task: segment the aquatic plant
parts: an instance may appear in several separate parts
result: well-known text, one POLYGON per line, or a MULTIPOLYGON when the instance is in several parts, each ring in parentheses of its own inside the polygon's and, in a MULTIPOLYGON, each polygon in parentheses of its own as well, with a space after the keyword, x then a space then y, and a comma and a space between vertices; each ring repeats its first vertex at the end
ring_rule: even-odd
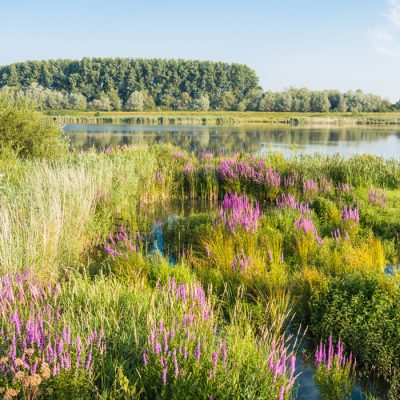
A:
POLYGON ((94 330, 86 336, 79 334, 73 335, 71 331, 71 324, 63 320, 59 302, 61 291, 60 285, 46 284, 39 282, 28 270, 24 273, 9 274, 1 276, 0 287, 0 336, 1 340, 0 353, 0 386, 6 392, 12 389, 23 394, 24 398, 32 399, 37 397, 40 385, 46 381, 50 381, 60 375, 68 374, 72 377, 81 374, 90 374, 96 360, 104 354, 106 349, 103 332, 98 332, 94 330))
POLYGON ((184 165, 183 170, 183 174, 187 179, 193 173, 194 169, 194 164, 192 162, 188 162, 188 163, 184 165))
POLYGON ((162 171, 157 171, 156 175, 155 173, 155 178, 156 182, 161 183, 164 181, 164 173, 163 175, 162 171))
POLYGON ((333 184, 332 180, 324 176, 320 177, 319 178, 319 192, 322 193, 331 193, 333 190, 333 184))
POLYGON ((337 228, 337 229, 331 232, 331 234, 334 239, 338 244, 342 238, 342 233, 345 239, 349 239, 349 235, 347 231, 344 228, 342 232, 340 228, 337 228))
POLYGON ((339 193, 343 194, 347 194, 351 192, 351 186, 347 183, 343 183, 339 182, 337 188, 339 192, 339 193))
POLYGON ((303 195, 309 198, 317 194, 319 191, 318 183, 312 179, 307 179, 303 180, 303 195))
POLYGON ((238 228, 243 228, 248 232, 255 232, 258 227, 258 222, 262 215, 259 204, 258 202, 251 202, 246 195, 239 195, 235 194, 225 194, 224 198, 221 204, 219 212, 216 220, 218 224, 223 223, 234 235, 238 228))
POLYGON ((348 400, 355 382, 355 374, 356 362, 351 353, 347 358, 344 354, 344 348, 339 338, 335 349, 332 343, 332 336, 330 336, 328 342, 328 347, 324 346, 321 341, 316 351, 315 356, 316 373, 315 377, 316 383, 319 388, 324 399, 331 400, 348 400))
POLYGON ((208 151, 205 151, 200 153, 199 157, 201 160, 212 159, 213 157, 213 156, 212 152, 208 151))
POLYGON ((386 193, 381 193, 380 191, 375 188, 371 188, 369 192, 368 193, 368 202, 373 205, 382 206, 380 207, 385 207, 387 203, 387 198, 385 194, 386 193))
POLYGON ((302 215, 301 217, 295 220, 295 227, 298 231, 302 231, 306 233, 307 234, 311 234, 319 244, 323 244, 323 240, 318 234, 318 232, 315 226, 314 222, 309 215, 302 215))
POLYGON ((355 207, 353 210, 352 208, 345 205, 343 206, 342 217, 342 222, 351 221, 358 223, 359 221, 359 211, 358 207, 355 207))
POLYGON ((280 173, 271 167, 265 164, 262 160, 258 161, 239 161, 232 159, 221 159, 219 166, 219 175, 221 180, 237 180, 237 179, 251 182, 257 185, 264 185, 274 187, 279 187, 281 183, 280 173))
MULTIPOLYGON (((178 284, 174 278, 168 278, 166 285, 157 286, 170 311, 164 317, 149 321, 147 341, 142 351, 142 365, 140 373, 148 397, 157 396, 166 399, 181 395, 195 399, 214 398, 236 398, 243 389, 241 382, 249 371, 250 364, 242 366, 237 363, 238 352, 245 351, 250 344, 234 334, 228 336, 218 324, 218 314, 210 296, 198 282, 194 281, 189 284, 178 284), (227 376, 238 379, 233 385, 227 376)), ((242 382, 248 382, 247 393, 268 393, 273 398, 278 398, 283 389, 284 399, 288 398, 294 383, 295 366, 296 360, 294 355, 289 356, 286 347, 282 344, 278 346, 272 341, 269 352, 263 361, 253 373, 259 374, 265 380, 255 387, 247 379, 242 382)), ((244 357, 258 356, 257 352, 244 357)))
POLYGON ((299 209, 301 214, 309 213, 310 211, 309 202, 304 202, 296 201, 295 196, 292 194, 288 194, 282 193, 281 195, 281 199, 277 198, 276 199, 276 207, 280 209, 286 207, 293 209, 299 209))
POLYGON ((233 271, 241 273, 246 274, 249 268, 253 267, 253 260, 250 255, 246 256, 244 250, 242 249, 239 253, 234 255, 233 263, 232 264, 232 269, 233 271))
POLYGON ((114 237, 110 234, 104 247, 106 253, 114 257, 123 257, 128 258, 130 253, 136 253, 136 245, 135 241, 128 237, 128 235, 122 225, 119 228, 118 233, 114 237))
POLYGON ((283 178, 283 186, 286 188, 294 188, 298 183, 300 179, 300 176, 298 172, 295 172, 289 175, 285 175, 283 178))
POLYGON ((175 152, 174 150, 172 154, 173 158, 177 159, 181 159, 186 158, 186 154, 180 151, 176 150, 175 152))

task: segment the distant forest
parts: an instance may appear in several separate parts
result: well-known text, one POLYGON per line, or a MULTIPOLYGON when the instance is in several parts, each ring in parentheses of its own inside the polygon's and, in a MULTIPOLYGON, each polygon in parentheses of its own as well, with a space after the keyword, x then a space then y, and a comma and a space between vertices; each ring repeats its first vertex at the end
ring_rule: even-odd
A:
POLYGON ((376 95, 364 93, 360 90, 343 93, 336 90, 312 91, 306 88, 290 88, 282 92, 263 91, 255 72, 246 65, 204 61, 150 59, 106 58, 85 58, 79 61, 67 60, 29 61, 0 67, 0 91, 16 98, 26 97, 32 100, 42 109, 65 109, 80 110, 117 111, 121 110, 134 111, 171 109, 180 110, 213 110, 307 112, 376 112, 400 110, 400 101, 395 104, 376 95))

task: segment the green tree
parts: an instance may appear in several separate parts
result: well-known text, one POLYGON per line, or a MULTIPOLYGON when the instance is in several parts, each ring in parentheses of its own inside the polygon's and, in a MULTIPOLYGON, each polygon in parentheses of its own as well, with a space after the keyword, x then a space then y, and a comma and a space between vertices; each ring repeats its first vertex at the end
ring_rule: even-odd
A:
POLYGON ((105 94, 101 94, 98 99, 95 99, 91 102, 90 107, 96 109, 94 110, 103 111, 108 111, 112 110, 112 108, 110 100, 105 94))
POLYGON ((117 90, 113 87, 109 89, 107 93, 107 97, 109 98, 112 109, 117 111, 121 110, 122 106, 121 98, 120 97, 117 90))
POLYGON ((232 110, 234 107, 236 103, 236 100, 234 95, 231 91, 227 91, 222 94, 220 102, 220 108, 224 109, 225 110, 232 110))
POLYGON ((179 107, 180 109, 187 110, 191 108, 193 100, 188 92, 182 92, 179 97, 179 103, 178 101, 179 107))
POLYGON ((68 109, 79 110, 86 110, 87 108, 87 101, 85 97, 81 94, 77 93, 72 93, 68 96, 67 101, 67 107, 68 109))
POLYGON ((286 91, 277 94, 275 104, 274 111, 284 112, 288 112, 291 111, 292 103, 292 98, 290 92, 286 91))
POLYGON ((133 111, 142 111, 144 108, 144 96, 142 92, 140 91, 134 91, 130 96, 127 101, 125 105, 126 110, 133 111))
POLYGON ((277 95, 276 93, 269 91, 263 95, 263 96, 260 101, 259 106, 259 110, 262 111, 268 112, 275 111, 277 95))
POLYGON ((331 107, 328 96, 326 92, 312 92, 311 99, 311 111, 316 112, 329 112, 329 111, 331 107))
POLYGON ((196 107, 197 109, 201 111, 208 111, 208 110, 210 106, 210 101, 207 95, 202 95, 195 101, 196 107))

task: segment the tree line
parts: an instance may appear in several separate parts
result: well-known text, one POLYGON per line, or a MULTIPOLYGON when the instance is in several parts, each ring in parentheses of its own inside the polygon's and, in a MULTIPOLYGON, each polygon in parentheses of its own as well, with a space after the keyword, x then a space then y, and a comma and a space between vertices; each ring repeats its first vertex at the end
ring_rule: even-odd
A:
POLYGON ((365 93, 360 90, 343 93, 335 90, 312 91, 306 88, 290 88, 280 92, 262 91, 256 73, 245 65, 218 62, 151 59, 131 59, 85 58, 79 61, 63 60, 31 61, 0 67, 0 90, 7 93, 17 99, 23 97, 33 100, 41 109, 61 109, 111 111, 116 110, 139 111, 161 109, 192 110, 220 110, 292 112, 376 112, 400 110, 400 101, 395 104, 379 96, 365 93))
POLYGON ((184 108, 195 107, 208 102, 210 108, 224 108, 241 102, 251 90, 258 87, 258 76, 247 65, 205 61, 168 60, 158 59, 85 58, 79 61, 63 60, 31 61, 0 67, 0 87, 26 88, 35 83, 45 89, 53 90, 68 94, 81 95, 85 97, 87 103, 94 107, 108 109, 108 101, 113 110, 124 108, 131 109, 149 109, 157 107, 172 108, 184 108))

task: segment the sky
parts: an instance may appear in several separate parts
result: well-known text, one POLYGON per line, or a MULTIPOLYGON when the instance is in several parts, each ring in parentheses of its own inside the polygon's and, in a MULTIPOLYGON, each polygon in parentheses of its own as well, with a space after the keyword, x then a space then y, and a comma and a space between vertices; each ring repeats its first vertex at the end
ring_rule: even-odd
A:
POLYGON ((400 0, 187 0, 115 0, 111 1, 97 0, 0 0, 0 65, 23 61, 61 58, 106 57, 176 58, 210 60, 245 63, 255 70, 264 89, 281 90, 293 86, 314 89, 338 89, 343 91, 361 89, 396 101, 400 99, 400 0))

